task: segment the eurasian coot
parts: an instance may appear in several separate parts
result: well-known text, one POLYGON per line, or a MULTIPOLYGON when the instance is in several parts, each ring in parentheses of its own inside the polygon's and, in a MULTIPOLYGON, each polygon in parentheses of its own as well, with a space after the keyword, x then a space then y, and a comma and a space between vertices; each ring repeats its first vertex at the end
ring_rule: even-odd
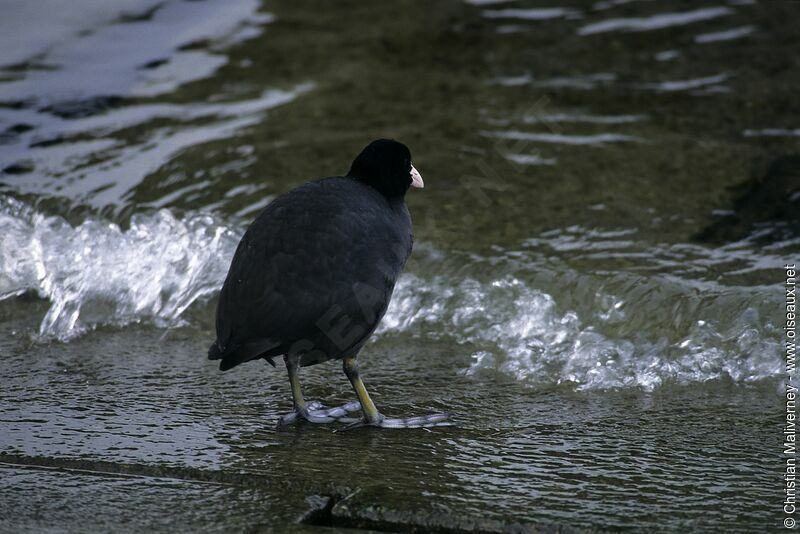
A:
POLYGON ((387 419, 376 409, 359 376, 356 357, 385 314, 397 279, 412 249, 412 220, 403 199, 409 187, 423 188, 423 180, 412 164, 410 150, 398 141, 382 139, 371 142, 356 158, 346 176, 329 177, 305 184, 273 200, 249 227, 238 246, 219 298, 216 320, 217 339, 209 348, 208 359, 219 360, 223 371, 252 360, 265 359, 274 366, 273 358, 282 356, 287 367, 294 403, 294 412, 280 419, 279 425, 305 419, 311 422, 355 421, 350 427, 366 426, 391 427, 420 427, 448 425, 449 413, 402 419, 387 419), (299 381, 297 368, 339 358, 360 402, 329 409, 316 402, 304 401, 299 381), (361 420, 346 419, 346 413, 360 409, 364 412, 361 420))

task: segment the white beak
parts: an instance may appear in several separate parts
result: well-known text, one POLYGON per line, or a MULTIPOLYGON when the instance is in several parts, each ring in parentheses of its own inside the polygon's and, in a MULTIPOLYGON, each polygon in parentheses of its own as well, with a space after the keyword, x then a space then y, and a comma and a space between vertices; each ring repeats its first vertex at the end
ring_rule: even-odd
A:
POLYGON ((411 176, 412 180, 411 187, 420 188, 424 188, 424 183, 422 177, 415 167, 412 164, 411 169, 411 176))

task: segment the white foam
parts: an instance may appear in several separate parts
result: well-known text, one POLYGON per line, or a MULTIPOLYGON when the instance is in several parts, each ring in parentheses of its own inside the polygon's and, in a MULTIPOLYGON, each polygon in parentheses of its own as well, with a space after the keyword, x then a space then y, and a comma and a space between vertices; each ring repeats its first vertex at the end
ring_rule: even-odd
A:
POLYGON ((40 337, 67 340, 98 325, 150 321, 161 326, 178 324, 184 311, 194 302, 219 290, 238 241, 239 231, 220 223, 210 215, 196 214, 179 219, 166 209, 153 214, 134 216, 127 230, 101 219, 90 219, 74 227, 59 217, 45 216, 14 199, 0 197, 0 295, 7 297, 26 291, 34 291, 51 302, 39 329, 40 337))
MULTIPOLYGON (((649 317, 654 322, 665 321, 663 335, 658 334, 660 324, 654 324, 646 331, 627 330, 627 336, 614 335, 627 321, 643 322, 636 304, 594 287, 580 297, 590 300, 595 313, 582 316, 575 310, 561 311, 551 295, 510 275, 487 282, 467 279, 454 287, 442 276, 426 281, 409 275, 401 279, 379 334, 405 330, 430 337, 441 331, 449 332, 456 344, 471 352, 472 363, 463 371, 468 375, 486 372, 499 372, 531 386, 566 384, 580 390, 631 388, 652 390, 667 384, 685 384, 725 379, 746 383, 776 376, 781 373, 780 338, 776 329, 762 320, 754 308, 745 308, 728 324, 717 322, 703 310, 728 297, 710 294, 705 305, 693 307, 695 315, 686 319, 685 331, 670 335, 669 314, 649 317)), ((690 290, 683 299, 694 298, 690 290)))
MULTIPOLYGON (((724 379, 746 384, 782 373, 780 314, 776 313, 783 298, 783 286, 728 286, 718 273, 724 270, 731 278, 759 271, 772 272, 787 259, 775 251, 767 253, 744 242, 713 248, 690 245, 655 245, 637 242, 635 229, 591 230, 575 227, 545 233, 523 244, 521 250, 502 252, 492 257, 442 252, 423 242, 415 249, 416 272, 402 276, 377 336, 408 335, 439 339, 472 357, 463 367, 466 375, 500 372, 533 387, 562 384, 579 389, 656 388, 666 384, 685 384, 724 379), (570 263, 590 265, 585 273, 575 270, 570 263), (619 259, 620 270, 614 271, 614 259, 619 259), (598 264, 603 264, 603 274, 595 273, 598 264)), ((242 231, 203 213, 177 217, 167 209, 133 217, 127 230, 100 218, 91 218, 74 227, 60 217, 46 216, 14 199, 0 197, 0 300, 32 290, 51 303, 39 326, 39 337, 66 341, 99 325, 121 325, 143 322, 163 327, 182 324, 187 307, 216 293, 221 285, 242 231)))

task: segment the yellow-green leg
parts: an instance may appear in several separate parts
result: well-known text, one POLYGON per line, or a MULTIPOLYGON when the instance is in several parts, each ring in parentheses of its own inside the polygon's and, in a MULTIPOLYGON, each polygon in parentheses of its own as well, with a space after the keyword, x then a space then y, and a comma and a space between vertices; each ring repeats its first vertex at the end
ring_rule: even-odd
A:
POLYGON ((351 402, 340 407, 328 408, 317 401, 305 401, 299 379, 299 364, 295 358, 285 358, 293 400, 294 409, 292 413, 280 417, 278 423, 279 427, 290 425, 300 419, 315 423, 329 423, 339 421, 351 421, 354 419, 346 419, 347 413, 356 411, 360 408, 360 404, 356 402, 351 402))
POLYGON ((355 357, 347 357, 343 359, 343 365, 344 371, 355 391, 362 409, 364 416, 363 424, 378 426, 384 418, 379 412, 371 399, 359 374, 357 362, 355 357))
POLYGON ((374 426, 384 428, 413 428, 443 426, 448 426, 452 424, 449 420, 451 415, 447 413, 433 414, 425 416, 406 418, 385 418, 378 410, 369 395, 359 374, 357 362, 355 357, 344 357, 343 362, 343 368, 345 373, 352 385, 358 398, 363 414, 362 421, 345 426, 344 430, 365 426, 374 426))
POLYGON ((299 367, 298 362, 294 359, 287 359, 286 364, 293 400, 294 408, 296 411, 306 409, 307 405, 304 399, 299 379, 299 373, 298 371, 299 367))

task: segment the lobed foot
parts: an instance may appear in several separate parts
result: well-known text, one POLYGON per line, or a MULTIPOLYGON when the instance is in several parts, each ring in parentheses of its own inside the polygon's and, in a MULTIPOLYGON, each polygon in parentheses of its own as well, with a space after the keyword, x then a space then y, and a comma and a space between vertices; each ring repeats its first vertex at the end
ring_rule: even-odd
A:
POLYGON ((364 419, 347 425, 339 430, 351 430, 357 428, 369 426, 384 428, 423 428, 453 426, 452 414, 448 413, 438 413, 429 415, 404 418, 386 418, 381 415, 375 420, 371 421, 364 419))
POLYGON ((295 423, 299 420, 305 420, 311 423, 315 423, 322 424, 336 422, 350 422, 355 419, 346 417, 348 413, 361 410, 360 402, 354 401, 338 407, 329 408, 317 401, 310 401, 302 408, 296 408, 292 413, 279 417, 277 427, 284 427, 295 423))

